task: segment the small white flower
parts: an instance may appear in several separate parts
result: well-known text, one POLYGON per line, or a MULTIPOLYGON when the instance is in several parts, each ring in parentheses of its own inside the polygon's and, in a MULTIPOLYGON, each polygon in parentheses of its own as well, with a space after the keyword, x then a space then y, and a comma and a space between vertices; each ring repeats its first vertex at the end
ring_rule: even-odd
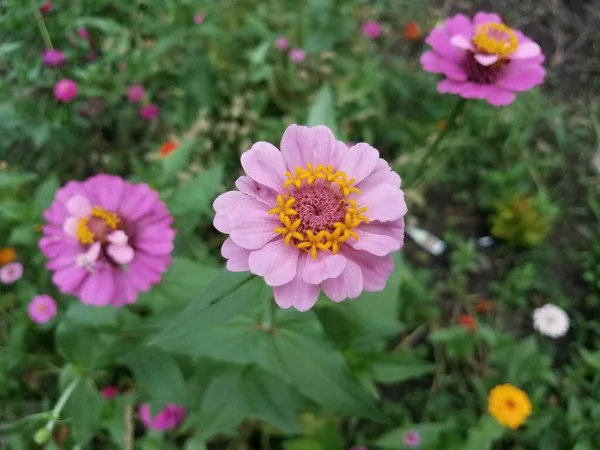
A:
POLYGON ((558 338, 564 336, 567 332, 569 328, 569 318, 566 312, 558 306, 551 304, 547 304, 534 310, 533 315, 533 325, 536 330, 542 334, 554 338, 558 338))

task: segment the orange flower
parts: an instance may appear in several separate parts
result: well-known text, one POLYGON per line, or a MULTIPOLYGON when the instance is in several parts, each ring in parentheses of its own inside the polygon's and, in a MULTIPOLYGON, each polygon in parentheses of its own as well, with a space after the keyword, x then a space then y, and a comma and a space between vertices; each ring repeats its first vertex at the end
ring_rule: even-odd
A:
POLYGON ((480 313, 488 313, 492 311, 494 307, 494 306, 491 300, 485 298, 478 300, 475 304, 475 310, 480 313))
POLYGON ((5 247, 7 248, 0 248, 0 266, 13 262, 16 258, 16 253, 14 249, 9 247, 5 247))
POLYGON ((422 31, 419 25, 414 21, 410 21, 406 23, 404 31, 404 36, 408 41, 415 42, 421 40, 422 36, 422 31))
POLYGON ((441 131, 445 128, 447 123, 446 120, 441 120, 436 123, 436 126, 439 131, 441 131))
POLYGON ((464 328, 471 332, 475 331, 477 325, 475 317, 474 317, 470 315, 461 315, 458 321, 458 324, 464 328))
POLYGON ((177 149, 178 145, 175 141, 166 141, 162 146, 160 150, 160 154, 163 158, 167 156, 171 153, 175 151, 177 149))

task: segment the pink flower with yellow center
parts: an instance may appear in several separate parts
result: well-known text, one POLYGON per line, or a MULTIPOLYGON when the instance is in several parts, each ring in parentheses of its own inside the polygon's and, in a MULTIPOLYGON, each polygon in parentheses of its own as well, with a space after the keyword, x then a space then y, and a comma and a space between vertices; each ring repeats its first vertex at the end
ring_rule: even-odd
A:
POLYGON ((44 324, 51 320, 57 314, 57 306, 54 299, 47 295, 39 295, 34 297, 28 306, 28 314, 31 320, 39 324, 44 324))
POLYGON ((421 63, 425 71, 443 74, 446 78, 437 84, 438 92, 457 94, 466 99, 483 99, 495 106, 507 105, 513 102, 517 92, 527 91, 535 86, 543 83, 546 73, 542 65, 544 58, 540 46, 522 33, 505 25, 497 14, 478 12, 472 20, 460 14, 447 19, 444 24, 435 28, 425 41, 433 49, 421 55, 421 63))
POLYGON ((306 311, 314 305, 321 290, 334 302, 357 297, 364 291, 381 291, 393 269, 392 253, 403 247, 404 217, 407 211, 399 177, 369 144, 361 143, 349 148, 342 141, 337 141, 329 128, 322 126, 311 128, 291 124, 281 139, 281 152, 268 142, 258 142, 241 156, 241 164, 247 174, 236 181, 237 191, 229 191, 218 197, 213 204, 216 214, 213 225, 219 230, 230 235, 223 245, 222 254, 227 260, 227 268, 232 271, 249 271, 264 278, 266 283, 274 288, 274 299, 280 307, 306 311))
POLYGON ((118 307, 135 302, 139 292, 147 291, 153 284, 158 283, 170 263, 175 231, 171 228, 172 218, 156 192, 144 184, 132 184, 116 176, 98 175, 81 182, 70 182, 58 191, 51 207, 43 214, 49 223, 43 227, 44 236, 40 241, 40 249, 50 260, 47 266, 54 274, 52 279, 61 291, 79 297, 84 304, 100 306, 111 305, 118 307))

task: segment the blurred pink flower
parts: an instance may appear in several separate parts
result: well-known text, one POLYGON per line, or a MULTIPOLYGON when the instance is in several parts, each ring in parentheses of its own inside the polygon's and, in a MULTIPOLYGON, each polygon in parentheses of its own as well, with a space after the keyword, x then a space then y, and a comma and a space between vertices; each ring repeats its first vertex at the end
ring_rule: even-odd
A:
POLYGON ((287 39, 284 37, 280 37, 276 39, 275 44, 276 48, 283 51, 284 50, 285 50, 289 47, 289 43, 287 39))
POLYGON ((56 315, 57 307, 55 300, 47 295, 38 295, 32 299, 28 306, 28 314, 31 320, 39 324, 43 324, 48 322, 56 315))
POLYGON ((306 52, 302 49, 298 48, 294 48, 290 50, 289 54, 289 58, 293 61, 299 63, 303 62, 306 58, 306 52))
POLYGON ((379 23, 373 20, 369 20, 363 24, 362 29, 363 34, 370 39, 375 39, 381 36, 382 32, 382 29, 379 23))
POLYGON ((198 13, 194 15, 194 23, 197 24, 201 24, 204 22, 205 18, 205 17, 202 13, 198 13))
POLYGON ((89 38, 89 34, 87 29, 83 27, 79 27, 77 30, 78 35, 83 39, 86 40, 90 39, 89 38))
POLYGON ((162 431, 175 428, 182 422, 186 415, 186 410, 183 408, 175 404, 168 404, 166 407, 153 417, 151 416, 150 405, 146 403, 141 405, 139 410, 141 419, 146 428, 158 431, 162 431))
POLYGON ((64 293, 75 295, 86 305, 121 307, 135 302, 140 292, 144 292, 159 281, 171 262, 175 230, 171 228, 172 218, 158 194, 146 184, 132 184, 120 177, 102 174, 94 176, 82 182, 72 181, 59 189, 49 209, 43 215, 48 222, 43 229, 44 235, 38 244, 42 252, 50 260, 46 267, 53 272, 52 282, 64 293))
POLYGON ((144 119, 148 121, 154 120, 159 114, 160 110, 158 106, 154 104, 146 104, 141 107, 140 112, 140 116, 144 119))
POLYGON ((264 278, 266 284, 273 287, 275 301, 281 307, 306 311, 314 306, 321 291, 334 302, 357 297, 364 291, 373 292, 383 290, 394 267, 392 254, 404 245, 404 216, 407 210, 400 178, 369 144, 361 143, 349 149, 343 142, 337 141, 329 128, 322 126, 311 128, 291 124, 283 134, 279 150, 268 142, 258 142, 241 155, 241 164, 246 174, 236 181, 237 190, 221 194, 212 205, 216 213, 213 224, 217 230, 230 235, 221 248, 222 256, 227 259, 227 269, 236 272, 248 271, 264 278))
POLYGON ((43 51, 43 63, 47 66, 60 66, 67 60, 63 52, 59 50, 53 49, 47 49, 43 51))
POLYGON ((116 397, 119 391, 118 387, 114 386, 106 386, 101 389, 101 392, 105 399, 110 400, 115 397, 116 397))
POLYGON ((23 267, 21 263, 17 262, 13 262, 5 265, 0 268, 0 283, 7 284, 11 284, 17 281, 22 278, 23 274, 23 267))
POLYGON ((47 13, 51 10, 52 6, 52 2, 50 1, 45 1, 39 9, 40 13, 44 14, 47 13))
POLYGON ((62 79, 55 83, 54 88, 54 94, 56 99, 61 102, 67 103, 73 100, 77 97, 78 93, 78 86, 73 80, 69 79, 62 79))
POLYGON ((445 78, 437 84, 437 92, 457 94, 466 99, 482 99, 494 106, 508 105, 516 99, 516 92, 527 91, 538 85, 543 83, 546 73, 542 65, 545 58, 539 45, 519 31, 508 28, 497 14, 478 12, 472 20, 461 13, 449 18, 441 25, 434 28, 425 41, 432 49, 422 55, 420 60, 424 70, 428 72, 444 74, 445 78))
POLYGON ((416 448, 420 447, 421 443, 421 438, 420 434, 416 431, 412 430, 410 430, 403 434, 403 441, 406 446, 412 448, 416 448))
POLYGON ((141 85, 137 84, 129 87, 127 91, 127 96, 129 101, 133 103, 139 102, 143 100, 146 94, 145 90, 141 85))

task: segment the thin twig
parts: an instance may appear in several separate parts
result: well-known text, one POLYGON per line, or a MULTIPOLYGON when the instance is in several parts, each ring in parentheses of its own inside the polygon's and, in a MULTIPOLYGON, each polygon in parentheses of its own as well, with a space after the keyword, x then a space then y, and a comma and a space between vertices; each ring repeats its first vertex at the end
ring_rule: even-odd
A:
POLYGON ((127 405, 125 411, 125 425, 124 448, 126 450, 133 450, 134 438, 134 434, 133 411, 133 405, 127 405))

